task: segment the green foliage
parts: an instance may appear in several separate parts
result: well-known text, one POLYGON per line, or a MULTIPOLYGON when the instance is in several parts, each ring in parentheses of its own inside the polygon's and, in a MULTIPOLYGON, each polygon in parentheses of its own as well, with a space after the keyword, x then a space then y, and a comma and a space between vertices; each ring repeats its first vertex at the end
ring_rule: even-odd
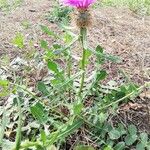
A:
POLYGON ((0 9, 2 9, 4 11, 9 11, 13 9, 14 9, 21 4, 22 0, 12 0, 14 1, 6 0, 0 0, 0 9))
MULTIPOLYGON (((85 60, 85 65, 88 65, 89 64, 89 60, 92 54, 92 52, 91 51, 87 49, 86 51, 85 49, 85 58, 86 62, 85 60)), ((82 64, 82 61, 80 61, 80 68, 82 64)))
POLYGON ((0 97, 4 97, 10 94, 9 87, 9 82, 6 80, 0 80, 0 97))
POLYGON ((15 37, 12 41, 12 43, 16 46, 21 49, 24 48, 25 44, 24 46, 24 37, 21 33, 17 33, 15 37))
POLYGON ((90 146, 80 145, 74 148, 76 149, 73 150, 96 150, 94 148, 90 146))
POLYGON ((50 70, 57 74, 58 72, 59 74, 59 70, 58 67, 56 63, 51 61, 48 61, 48 65, 47 65, 50 70))
POLYGON ((41 30, 45 33, 50 36, 56 37, 57 38, 58 37, 57 34, 50 30, 47 26, 41 25, 41 30))
POLYGON ((44 83, 41 81, 39 81, 37 85, 39 91, 45 96, 46 96, 50 93, 49 92, 46 87, 44 83))
POLYGON ((47 140, 47 138, 46 134, 44 130, 41 130, 40 135, 41 133, 41 139, 43 143, 43 145, 45 145, 47 140))
POLYGON ((73 107, 74 114, 76 115, 80 115, 80 113, 81 113, 83 108, 83 104, 81 103, 77 104, 76 103, 73 107))
POLYGON ((97 82, 101 80, 104 80, 105 79, 107 75, 106 70, 102 70, 98 72, 97 71, 97 75, 96 78, 97 82))
POLYGON ((143 133, 140 134, 140 138, 139 141, 136 146, 136 150, 145 150, 145 148, 148 150, 150 148, 149 137, 148 139, 148 134, 143 132, 143 133))
POLYGON ((102 3, 102 5, 107 6, 114 6, 116 7, 121 6, 125 6, 132 10, 133 11, 139 14, 144 15, 150 15, 150 1, 148 0, 103 0, 102 3))
POLYGON ((61 126, 58 131, 51 133, 52 134, 48 137, 47 144, 47 145, 51 145, 57 141, 60 140, 62 140, 69 135, 81 127, 83 123, 83 120, 79 119, 74 119, 74 117, 72 121, 72 119, 68 120, 70 121, 64 125, 61 126))
POLYGON ((109 133, 110 139, 115 140, 115 139, 119 139, 120 137, 121 136, 119 131, 115 129, 111 130, 109 133))
POLYGON ((29 20, 23 20, 25 21, 21 21, 23 22, 21 23, 24 28, 27 29, 32 25, 30 24, 29 20))
POLYGON ((21 97, 18 97, 17 100, 18 110, 18 114, 19 118, 18 119, 18 125, 16 137, 15 144, 15 149, 18 150, 20 149, 22 134, 21 135, 22 121, 22 116, 21 103, 21 97))
POLYGON ((119 142, 119 143, 115 145, 114 149, 117 150, 124 150, 125 148, 125 143, 123 142, 119 142))
POLYGON ((41 123, 43 123, 47 122, 48 118, 47 114, 44 109, 43 105, 41 103, 37 102, 37 103, 30 107, 31 112, 34 117, 41 123))
POLYGON ((46 19, 50 21, 51 22, 59 23, 62 22, 64 24, 68 24, 68 23, 70 19, 69 13, 72 12, 72 9, 68 7, 65 7, 57 5, 50 11, 50 13, 46 15, 46 19))
MULTIPOLYGON (((66 29, 61 35, 52 31, 46 26, 42 25, 41 30, 50 38, 55 38, 56 42, 50 45, 47 40, 42 39, 40 43, 42 49, 44 49, 43 54, 35 55, 36 63, 32 64, 31 70, 34 72, 36 67, 37 68, 39 76, 42 76, 42 71, 47 67, 46 74, 43 78, 39 78, 33 74, 33 78, 35 78, 35 82, 32 86, 27 83, 16 74, 15 80, 9 82, 6 80, 0 80, 0 93, 4 94, 1 96, 8 96, 7 93, 11 94, 9 101, 10 105, 6 107, 10 117, 14 114, 16 116, 12 123, 7 127, 16 131, 18 126, 18 136, 16 136, 16 148, 27 149, 44 150, 49 149, 53 150, 57 149, 56 147, 64 149, 65 142, 70 140, 72 144, 72 137, 79 137, 79 139, 83 139, 83 141, 74 141, 77 142, 72 149, 79 150, 87 149, 92 150, 96 149, 109 150, 122 150, 133 147, 139 149, 149 148, 150 142, 146 133, 139 133, 135 125, 131 125, 127 126, 123 124, 116 123, 115 125, 109 121, 112 116, 115 116, 115 111, 117 110, 120 103, 125 103, 137 96, 139 93, 147 84, 140 87, 130 82, 118 86, 116 82, 112 80, 106 80, 109 75, 107 70, 102 65, 108 62, 117 63, 118 59, 117 57, 106 53, 102 47, 98 45, 94 50, 91 48, 83 48, 85 53, 84 61, 85 65, 79 72, 80 67, 73 68, 73 65, 76 60, 71 50, 74 46, 75 42, 81 38, 66 29), (88 82, 82 82, 84 86, 83 87, 80 96, 78 94, 79 86, 75 86, 81 76, 85 78, 86 74, 88 78, 88 82), (93 68, 94 74, 87 74, 85 67, 89 67, 92 57, 96 58, 93 68), (18 116, 18 109, 16 109, 16 103, 19 96, 19 114, 18 116), (14 88, 13 93, 9 88, 10 86, 14 88), (86 138, 91 143, 84 143, 86 138), (94 146, 89 145, 94 142, 94 146), (22 117, 19 116, 23 114, 22 117), (85 138, 83 135, 84 132, 85 138)), ((25 48, 24 39, 22 34, 17 34, 13 42, 18 48, 25 48)), ((1 130, 3 135, 0 138, 0 143, 5 143, 3 139, 6 123, 3 118, 1 130)), ((11 144, 15 147, 15 142, 11 144)), ((5 118, 5 112, 2 117, 5 118)), ((21 69, 25 69, 21 65, 21 69)), ((8 145, 6 144, 6 150, 8 145)))
POLYGON ((106 121, 102 124, 101 125, 100 127, 96 126, 95 126, 96 128, 92 131, 94 131, 93 134, 94 135, 93 138, 96 137, 98 137, 97 142, 101 145, 99 146, 103 147, 102 149, 122 150, 126 149, 126 148, 131 146, 132 147, 136 147, 137 150, 141 148, 142 149, 148 148, 148 144, 149 138, 148 140, 148 135, 147 133, 143 133, 139 134, 137 131, 137 129, 134 125, 130 125, 127 127, 128 129, 127 131, 126 128, 121 124, 117 124, 119 125, 115 127, 110 124, 106 121))

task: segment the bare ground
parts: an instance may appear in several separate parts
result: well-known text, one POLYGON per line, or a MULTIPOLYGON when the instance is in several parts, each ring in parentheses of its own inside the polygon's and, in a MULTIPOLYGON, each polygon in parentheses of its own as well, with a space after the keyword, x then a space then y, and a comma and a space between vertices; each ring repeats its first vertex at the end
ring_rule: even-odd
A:
MULTIPOLYGON (((95 17, 95 24, 90 30, 89 39, 92 47, 96 47, 98 44, 105 48, 106 52, 118 55, 122 58, 123 62, 118 65, 114 65, 110 64, 108 68, 112 78, 118 80, 119 77, 116 74, 120 68, 124 70, 130 78, 140 84, 150 80, 150 16, 143 17, 136 15, 127 9, 119 8, 121 9, 110 8, 101 8, 94 11, 95 17)), ((32 38, 34 45, 34 47, 40 50, 38 45, 39 41, 43 36, 38 25, 42 24, 46 24, 54 30, 58 30, 55 24, 50 23, 45 20, 45 15, 52 7, 51 0, 42 0, 37 2, 37 0, 26 0, 21 6, 7 14, 0 12, 0 56, 7 54, 11 58, 21 54, 22 52, 11 44, 11 41, 17 32, 20 32, 24 34, 26 39, 26 45, 32 38), (25 29, 22 24, 24 21, 28 21, 30 25, 30 28, 25 29)), ((144 121, 145 127, 142 123, 142 130, 147 130, 150 134, 149 123, 150 93, 148 90, 147 93, 149 94, 142 94, 145 96, 142 96, 143 100, 137 101, 136 104, 143 104, 143 110, 142 108, 135 110, 131 107, 132 111, 128 110, 124 110, 126 114, 124 118, 122 114, 121 117, 128 122, 139 123, 139 119, 141 119, 140 123, 144 121), (130 113, 132 117, 127 118, 130 113)), ((29 51, 28 46, 27 45, 25 51, 29 51)))

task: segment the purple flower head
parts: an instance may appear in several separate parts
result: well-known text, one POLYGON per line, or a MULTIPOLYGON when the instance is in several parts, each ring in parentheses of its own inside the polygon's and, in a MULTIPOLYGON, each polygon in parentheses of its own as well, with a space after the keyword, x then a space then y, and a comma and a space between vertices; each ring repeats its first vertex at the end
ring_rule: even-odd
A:
POLYGON ((78 8, 83 9, 87 8, 97 0, 59 0, 65 5, 70 6, 78 8))

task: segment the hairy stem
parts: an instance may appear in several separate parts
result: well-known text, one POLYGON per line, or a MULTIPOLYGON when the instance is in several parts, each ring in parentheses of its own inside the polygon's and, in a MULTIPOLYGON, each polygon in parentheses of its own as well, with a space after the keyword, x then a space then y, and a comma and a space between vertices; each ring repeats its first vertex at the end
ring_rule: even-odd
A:
POLYGON ((81 70, 83 71, 80 84, 80 88, 78 94, 79 97, 81 97, 82 90, 84 85, 85 73, 85 68, 86 54, 87 45, 86 47, 87 38, 87 29, 85 28, 81 28, 80 31, 80 38, 82 46, 83 51, 82 54, 81 66, 81 70))
MULTIPOLYGON (((67 67, 68 77, 70 80, 71 75, 71 71, 72 63, 72 58, 70 52, 69 53, 69 57, 68 55, 69 59, 68 57, 67 67)), ((71 91, 69 87, 69 91, 68 95, 69 93, 69 99, 71 96, 71 91)))

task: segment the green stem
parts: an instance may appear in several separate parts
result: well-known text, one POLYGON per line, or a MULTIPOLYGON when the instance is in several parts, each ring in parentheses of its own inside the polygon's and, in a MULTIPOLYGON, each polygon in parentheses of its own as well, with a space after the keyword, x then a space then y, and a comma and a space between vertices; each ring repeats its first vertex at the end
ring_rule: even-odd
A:
POLYGON ((84 85, 85 73, 85 65, 86 57, 86 53, 87 45, 86 47, 87 37, 87 29, 85 28, 80 28, 80 38, 82 46, 83 51, 82 55, 81 66, 81 70, 83 71, 80 84, 80 88, 78 94, 79 97, 81 97, 81 93, 84 85))
POLYGON ((21 99, 17 98, 18 107, 19 115, 18 126, 16 138, 15 144, 16 142, 16 146, 15 150, 19 150, 20 149, 21 139, 21 128, 22 124, 21 117, 22 119, 21 105, 20 100, 21 99))
MULTIPOLYGON (((68 63, 67 66, 68 77, 70 80, 71 76, 71 72, 72 62, 72 58, 70 52, 69 53, 68 63)), ((71 96, 71 91, 69 87, 69 91, 68 95, 69 93, 69 99, 71 96)))

